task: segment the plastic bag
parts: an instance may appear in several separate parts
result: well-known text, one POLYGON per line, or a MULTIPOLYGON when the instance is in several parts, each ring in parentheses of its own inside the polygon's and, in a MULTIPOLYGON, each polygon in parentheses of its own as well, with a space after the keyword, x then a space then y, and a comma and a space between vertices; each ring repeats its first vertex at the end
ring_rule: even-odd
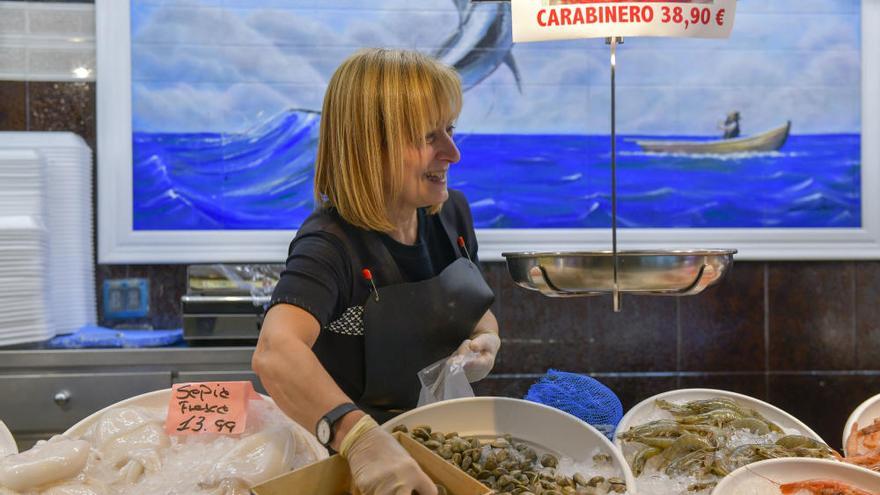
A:
POLYGON ((473 390, 466 376, 464 368, 465 364, 478 356, 477 352, 470 352, 463 354, 455 354, 436 362, 421 370, 418 374, 422 386, 418 403, 418 407, 444 400, 474 396, 473 390))

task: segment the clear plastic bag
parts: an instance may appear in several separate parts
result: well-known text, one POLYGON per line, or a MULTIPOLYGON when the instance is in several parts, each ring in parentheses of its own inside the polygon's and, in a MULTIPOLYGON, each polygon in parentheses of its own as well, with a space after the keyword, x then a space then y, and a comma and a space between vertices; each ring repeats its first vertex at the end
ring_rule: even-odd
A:
POLYGON ((474 396, 473 390, 466 376, 464 367, 467 362, 479 356, 477 352, 470 352, 463 354, 455 354, 436 362, 421 370, 418 375, 422 386, 418 403, 418 407, 444 400, 474 396))

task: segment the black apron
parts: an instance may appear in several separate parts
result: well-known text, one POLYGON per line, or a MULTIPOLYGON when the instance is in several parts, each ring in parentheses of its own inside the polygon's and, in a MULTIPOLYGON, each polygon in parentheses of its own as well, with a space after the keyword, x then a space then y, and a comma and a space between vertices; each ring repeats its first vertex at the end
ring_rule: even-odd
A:
MULTIPOLYGON (((478 268, 468 258, 460 257, 449 265, 438 276, 417 282, 404 283, 396 263, 388 250, 375 233, 365 232, 363 238, 364 244, 376 258, 378 268, 371 268, 372 275, 382 281, 382 286, 368 296, 364 306, 365 379, 363 396, 356 399, 357 404, 381 423, 406 410, 414 408, 417 404, 421 385, 417 375, 420 370, 453 353, 465 339, 469 338, 478 322, 490 307, 494 299, 494 294, 483 278, 478 268)), ((460 253, 457 243, 458 237, 441 217, 441 221, 455 252, 460 253)))

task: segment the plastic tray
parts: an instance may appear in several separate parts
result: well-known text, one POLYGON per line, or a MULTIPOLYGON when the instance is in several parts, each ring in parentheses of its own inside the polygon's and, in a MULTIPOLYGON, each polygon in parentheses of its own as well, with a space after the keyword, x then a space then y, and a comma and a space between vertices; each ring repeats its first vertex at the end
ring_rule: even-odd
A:
POLYGON ((622 449, 622 444, 618 437, 619 434, 627 430, 632 426, 646 423, 649 418, 655 417, 660 409, 655 404, 656 399, 661 399, 673 402, 683 402, 706 399, 717 397, 725 397, 733 400, 745 407, 751 408, 784 429, 792 429, 797 430, 799 434, 824 442, 822 438, 805 424, 790 414, 772 405, 758 399, 745 395, 729 391, 714 389, 680 389, 659 394, 644 400, 639 403, 626 413, 619 423, 614 436, 615 444, 622 449))
MULTIPOLYGON (((164 408, 168 405, 172 390, 169 388, 146 393, 132 397, 106 407, 86 417, 65 431, 64 435, 73 438, 82 437, 93 424, 97 422, 104 413, 116 408, 125 407, 164 408)), ((328 457, 327 451, 311 433, 294 421, 290 420, 290 427, 298 438, 305 438, 308 446, 315 459, 319 460, 328 457)), ((261 394, 263 400, 275 405, 270 397, 261 394)))
POLYGON ((840 481, 873 493, 880 493, 880 475, 864 468, 833 460, 806 458, 783 458, 756 462, 739 468, 721 480, 710 495, 776 495, 780 493, 779 484, 784 483, 817 479, 826 479, 840 481))
POLYGON ((504 434, 509 434, 516 439, 527 443, 537 450, 572 459, 577 462, 589 462, 597 450, 611 455, 613 464, 630 488, 630 494, 634 493, 635 480, 629 467, 619 450, 599 431, 587 423, 563 411, 544 405, 519 399, 496 397, 472 397, 438 402, 406 412, 383 424, 383 428, 390 430, 401 424, 411 427, 422 424, 427 424, 437 431, 456 432, 463 436, 476 436, 482 439, 494 438, 504 434))
POLYGON ((854 423, 858 422, 860 428, 873 424, 874 418, 880 418, 880 393, 866 400, 861 404, 852 412, 847 421, 844 428, 842 438, 842 443, 845 456, 849 455, 846 450, 847 440, 852 429, 854 423))

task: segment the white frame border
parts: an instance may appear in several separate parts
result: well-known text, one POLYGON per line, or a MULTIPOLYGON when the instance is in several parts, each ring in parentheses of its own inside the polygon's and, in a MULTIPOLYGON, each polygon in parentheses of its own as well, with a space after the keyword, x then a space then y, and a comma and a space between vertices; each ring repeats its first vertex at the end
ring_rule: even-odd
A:
MULTIPOLYGON (((220 231, 133 231, 132 211, 131 45, 129 0, 96 0, 98 195, 98 263, 282 262, 295 231, 238 230, 220 231)), ((872 28, 880 25, 880 0, 862 0, 862 107, 862 228, 818 229, 624 229, 618 230, 619 246, 623 250, 690 248, 737 248, 739 260, 880 259, 880 168, 880 79, 880 30, 872 28)), ((577 251, 610 249, 611 229, 479 229, 477 233, 480 244, 480 258, 485 261, 503 259, 500 253, 510 251, 577 251)))

